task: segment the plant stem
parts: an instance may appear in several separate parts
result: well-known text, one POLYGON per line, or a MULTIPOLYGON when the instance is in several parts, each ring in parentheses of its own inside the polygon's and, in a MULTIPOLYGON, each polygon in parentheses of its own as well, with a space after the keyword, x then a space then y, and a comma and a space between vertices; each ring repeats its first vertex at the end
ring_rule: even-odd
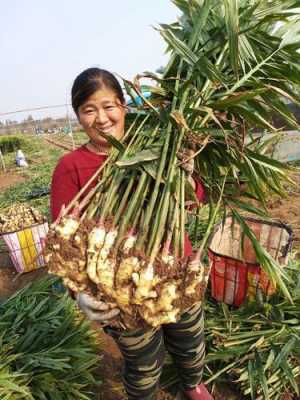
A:
POLYGON ((180 173, 180 252, 179 250, 180 257, 184 257, 185 233, 185 183, 186 175, 184 170, 181 170, 180 173))
POLYGON ((141 195, 146 188, 147 182, 149 177, 146 172, 142 172, 138 185, 134 194, 126 210, 121 219, 120 225, 119 226, 118 235, 116 240, 115 249, 116 252, 118 248, 122 240, 123 240, 124 234, 129 225, 130 220, 133 214, 141 205, 139 202, 141 195))
MULTIPOLYGON (((143 232, 138 239, 137 248, 141 248, 147 236, 149 229, 152 216, 157 199, 160 185, 161 185, 161 181, 167 158, 172 129, 172 123, 169 121, 167 128, 166 136, 163 149, 160 160, 159 168, 157 174, 155 185, 146 211, 144 223, 143 232)), ((177 76, 177 80, 175 84, 175 89, 177 92, 179 85, 179 80, 182 68, 183 68, 183 61, 181 60, 178 71, 177 76)), ((173 96, 171 111, 175 110, 176 105, 177 101, 177 96, 173 96)))
POLYGON ((119 220, 128 202, 129 197, 132 192, 132 189, 136 181, 137 172, 135 171, 134 171, 131 178, 130 179, 125 192, 122 197, 122 199, 119 206, 117 211, 114 217, 114 226, 118 224, 119 222, 119 220))

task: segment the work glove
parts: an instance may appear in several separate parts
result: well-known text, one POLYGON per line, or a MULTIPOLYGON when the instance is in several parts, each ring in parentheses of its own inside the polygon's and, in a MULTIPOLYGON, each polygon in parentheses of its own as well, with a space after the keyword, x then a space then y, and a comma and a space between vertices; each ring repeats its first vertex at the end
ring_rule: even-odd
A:
POLYGON ((117 308, 111 309, 111 305, 109 305, 104 302, 95 300, 94 298, 87 294, 82 292, 76 294, 77 303, 82 312, 86 315, 89 320, 93 321, 97 321, 102 323, 106 323, 110 320, 116 317, 121 311, 117 308))

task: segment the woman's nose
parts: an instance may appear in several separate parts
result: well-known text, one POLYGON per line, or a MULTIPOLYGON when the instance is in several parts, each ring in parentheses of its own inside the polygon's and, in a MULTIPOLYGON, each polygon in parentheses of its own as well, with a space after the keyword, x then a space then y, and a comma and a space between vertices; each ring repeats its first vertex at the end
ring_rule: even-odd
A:
POLYGON ((106 122, 108 119, 107 115, 105 111, 106 110, 100 109, 99 110, 97 113, 96 119, 96 123, 102 124, 106 122))

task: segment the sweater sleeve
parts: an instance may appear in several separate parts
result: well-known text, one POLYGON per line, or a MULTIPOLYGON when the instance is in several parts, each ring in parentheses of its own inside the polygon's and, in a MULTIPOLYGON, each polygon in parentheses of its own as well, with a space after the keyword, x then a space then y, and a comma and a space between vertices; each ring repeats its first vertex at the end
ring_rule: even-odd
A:
POLYGON ((61 159, 54 171, 52 178, 50 200, 52 221, 56 220, 63 205, 67 206, 79 191, 80 189, 77 175, 75 169, 68 165, 64 159, 61 159))

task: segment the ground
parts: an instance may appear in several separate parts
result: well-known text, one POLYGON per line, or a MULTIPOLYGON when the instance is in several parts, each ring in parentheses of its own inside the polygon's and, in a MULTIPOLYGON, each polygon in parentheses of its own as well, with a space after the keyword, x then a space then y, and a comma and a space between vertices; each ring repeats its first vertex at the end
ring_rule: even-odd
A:
POLYGON ((23 181, 24 181, 24 177, 23 177, 15 172, 6 172, 2 171, 1 173, 0 171, 0 190, 2 191, 14 185, 23 181))
POLYGON ((300 249, 300 188, 300 173, 295 173, 291 175, 296 185, 286 185, 286 198, 279 198, 274 197, 269 203, 269 214, 274 218, 276 218, 283 222, 287 223, 292 228, 294 236, 293 243, 294 249, 300 249))
MULTIPOLYGON (((97 373, 104 383, 101 387, 101 391, 96 396, 96 400, 121 400, 125 398, 121 382, 122 368, 122 357, 117 347, 112 339, 99 328, 99 335, 102 344, 101 352, 103 360, 97 373)), ((271 216, 291 226, 294 232, 294 247, 300 249, 300 174, 294 173, 293 178, 296 182, 295 186, 287 185, 286 190, 286 198, 281 199, 274 197, 269 203, 269 209, 271 216)), ((17 290, 32 280, 48 272, 43 268, 37 271, 21 275, 16 273, 6 252, 0 247, 0 298, 7 298, 17 290)), ((16 184, 24 179, 16 170, 5 174, 0 173, 0 191, 16 184)), ((220 388, 215 388, 214 395, 216 400, 241 400, 243 396, 241 397, 230 388, 225 385, 220 388)), ((172 394, 160 391, 157 399, 174 400, 175 398, 172 394)))

